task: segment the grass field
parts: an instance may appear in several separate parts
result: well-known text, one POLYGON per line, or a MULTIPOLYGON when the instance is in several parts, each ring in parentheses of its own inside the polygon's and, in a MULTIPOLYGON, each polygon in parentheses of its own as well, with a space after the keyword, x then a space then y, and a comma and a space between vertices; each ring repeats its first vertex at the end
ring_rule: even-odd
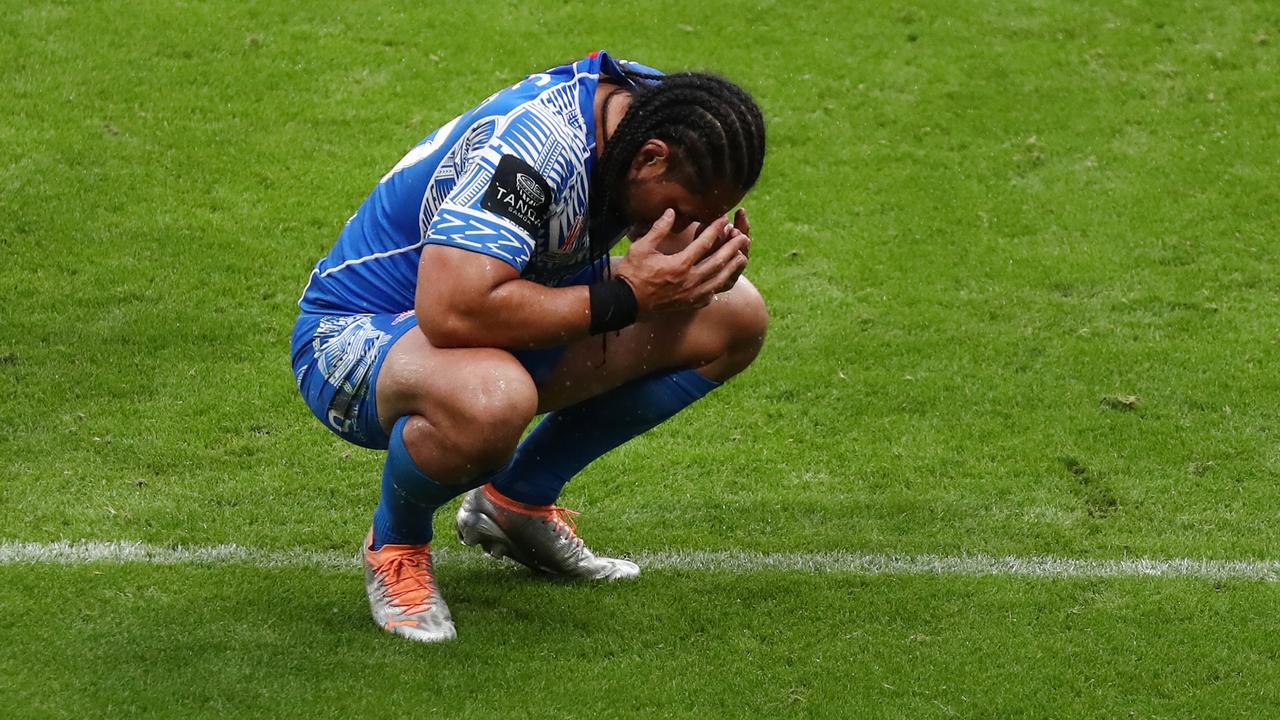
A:
MULTIPOLYGON (((598 549, 617 553, 744 552, 791 558, 838 552, 901 556, 1280 561, 1280 20, 1275 2, 1231 2, 607 3, 26 3, 0 0, 0 298, 0 544, 129 540, 163 548, 234 544, 283 556, 356 551, 376 498, 381 455, 346 445, 318 426, 294 392, 287 337, 307 273, 378 178, 423 135, 507 83, 599 48, 668 69, 714 68, 752 89, 770 120, 769 161, 747 205, 756 231, 749 273, 771 305, 770 338, 755 367, 686 413, 593 465, 569 487, 563 502, 584 512, 578 529, 598 549)), ((1280 713, 1279 583, 1241 577, 1090 577, 661 565, 630 585, 560 585, 475 557, 448 536, 449 507, 437 517, 440 581, 458 622, 459 641, 426 647, 387 637, 370 623, 356 563, 0 561, 0 717, 734 717, 1277 717, 1280 713)))

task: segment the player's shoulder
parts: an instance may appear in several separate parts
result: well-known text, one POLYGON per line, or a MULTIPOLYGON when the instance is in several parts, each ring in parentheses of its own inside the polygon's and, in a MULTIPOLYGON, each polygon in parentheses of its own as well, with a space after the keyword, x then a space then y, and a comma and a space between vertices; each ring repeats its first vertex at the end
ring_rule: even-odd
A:
MULTIPOLYGON (((666 75, 664 71, 637 61, 619 58, 611 59, 618 75, 623 76, 632 83, 651 82, 659 80, 666 75)), ((608 75, 613 74, 606 70, 604 74, 608 75)))
POLYGON ((586 79, 578 63, 569 63, 526 75, 523 79, 507 87, 500 89, 477 106, 476 111, 484 115, 498 117, 526 112, 537 105, 545 105, 547 96, 566 95, 578 89, 581 82, 586 79))
MULTIPOLYGON (((484 180, 489 183, 483 208, 501 215, 499 202, 527 200, 529 206, 536 209, 546 202, 558 206, 566 195, 578 195, 589 171, 589 159, 594 151, 594 97, 599 83, 606 78, 620 84, 635 84, 660 75, 655 68, 631 61, 614 59, 605 51, 597 51, 579 59, 532 74, 491 96, 474 109, 471 123, 475 135, 484 141, 466 142, 465 156, 479 159, 490 173, 484 180)), ((524 215, 517 224, 526 225, 530 216, 524 215)))
POLYGON ((612 57, 607 51, 599 50, 577 60, 527 75, 523 80, 494 94, 478 107, 485 115, 505 117, 509 120, 520 119, 548 129, 552 126, 561 126, 582 134, 589 130, 595 89, 602 80, 627 86, 656 81, 664 75, 663 71, 636 61, 612 57))
POLYGON ((504 198, 525 196, 536 198, 545 193, 548 200, 567 191, 575 175, 585 171, 586 161, 594 145, 593 116, 594 79, 580 61, 532 74, 496 94, 477 108, 477 115, 483 116, 489 129, 479 156, 493 170, 495 181, 501 184, 504 198), (515 193, 522 188, 526 193, 515 193))

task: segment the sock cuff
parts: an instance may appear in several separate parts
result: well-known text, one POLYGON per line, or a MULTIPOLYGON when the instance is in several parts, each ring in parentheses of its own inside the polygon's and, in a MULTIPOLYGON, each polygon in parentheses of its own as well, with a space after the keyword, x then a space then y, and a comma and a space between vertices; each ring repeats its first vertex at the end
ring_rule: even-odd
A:
POLYGON ((419 481, 435 482, 419 469, 414 462, 405 444, 403 435, 405 427, 412 415, 406 415, 397 419, 390 433, 387 461, 392 471, 394 476, 401 477, 407 476, 419 481))
POLYGON ((693 369, 687 369, 672 373, 668 376, 672 382, 694 400, 701 398, 713 390, 721 386, 723 382, 708 378, 693 369))
POLYGON ((552 505, 533 505, 515 500, 505 495, 492 484, 488 484, 483 487, 483 492, 490 501, 506 509, 525 514, 535 514, 544 515, 552 505))

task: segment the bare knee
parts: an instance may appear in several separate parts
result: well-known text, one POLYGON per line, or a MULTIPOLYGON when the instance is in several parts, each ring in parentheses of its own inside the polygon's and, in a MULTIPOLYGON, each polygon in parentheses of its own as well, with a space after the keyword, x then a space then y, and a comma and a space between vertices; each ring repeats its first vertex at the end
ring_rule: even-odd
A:
POLYGON ((742 276, 731 291, 716 296, 708 320, 714 324, 713 335, 717 338, 716 359, 699 369, 703 374, 715 380, 724 381, 744 370, 752 363, 763 346, 768 320, 768 313, 762 296, 752 283, 742 276))
POLYGON ((450 435, 453 444, 481 471, 497 469, 507 462, 513 453, 525 428, 535 414, 537 406, 537 390, 528 373, 512 359, 507 362, 478 364, 466 379, 460 379, 450 435))

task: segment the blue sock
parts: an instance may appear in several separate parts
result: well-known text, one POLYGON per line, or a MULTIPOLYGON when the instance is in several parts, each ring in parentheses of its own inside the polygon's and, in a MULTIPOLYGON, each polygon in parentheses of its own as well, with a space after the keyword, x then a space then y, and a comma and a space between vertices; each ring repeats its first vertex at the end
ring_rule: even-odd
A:
POLYGON ((404 444, 403 435, 404 427, 410 416, 398 418, 390 434, 390 441, 382 478, 381 497, 373 518, 373 550, 379 549, 383 544, 423 544, 432 540, 432 516, 439 507, 478 483, 467 483, 444 485, 432 480, 415 465, 404 444))
POLYGON ((510 465, 492 479, 495 488, 509 499, 532 505, 550 505, 557 499, 566 483, 593 460, 664 421, 720 385, 689 368, 641 378, 562 410, 549 413, 521 443, 510 465))

